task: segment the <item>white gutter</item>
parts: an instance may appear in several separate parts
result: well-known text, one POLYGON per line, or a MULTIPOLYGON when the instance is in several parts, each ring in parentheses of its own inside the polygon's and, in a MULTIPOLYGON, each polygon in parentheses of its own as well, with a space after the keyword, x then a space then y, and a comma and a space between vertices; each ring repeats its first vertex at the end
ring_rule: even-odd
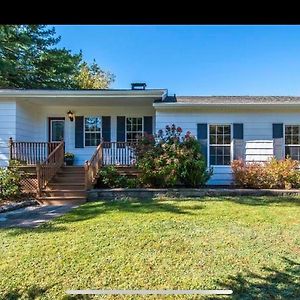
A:
POLYGON ((79 97, 97 97, 95 98, 102 97, 157 97, 162 98, 160 97, 165 97, 167 90, 163 89, 159 89, 155 90, 154 89, 150 90, 92 90, 94 91, 88 90, 89 91, 83 90, 79 91, 69 90, 0 90, 0 97, 16 97, 14 98, 23 97, 48 97, 46 98, 53 97, 70 97, 74 98, 79 97))
POLYGON ((153 107, 158 108, 217 108, 224 107, 222 108, 231 107, 237 107, 235 108, 241 107, 268 108, 282 108, 291 107, 299 108, 300 106, 300 102, 298 103, 290 103, 286 102, 278 103, 228 103, 190 103, 170 102, 166 103, 158 102, 157 103, 153 103, 153 107))

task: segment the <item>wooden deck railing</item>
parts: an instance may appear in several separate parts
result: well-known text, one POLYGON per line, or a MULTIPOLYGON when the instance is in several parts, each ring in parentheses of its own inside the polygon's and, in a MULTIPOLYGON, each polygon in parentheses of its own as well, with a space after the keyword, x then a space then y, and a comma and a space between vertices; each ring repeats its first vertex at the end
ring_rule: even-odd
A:
POLYGON ((103 163, 103 143, 100 143, 97 147, 93 155, 90 160, 85 162, 85 185, 87 190, 89 190, 92 186, 94 182, 94 181, 97 177, 97 174, 101 167, 103 163))
POLYGON ((10 157, 11 160, 18 160, 27 165, 35 165, 44 161, 54 149, 58 146, 59 142, 15 142, 11 137, 9 141, 10 157))
POLYGON ((135 164, 136 160, 136 156, 134 151, 135 143, 123 142, 103 142, 103 165, 113 165, 130 166, 135 164))
POLYGON ((49 155, 41 164, 37 164, 37 179, 38 191, 37 189, 38 196, 40 196, 42 190, 64 164, 64 143, 63 141, 58 144, 56 144, 56 147, 49 155))

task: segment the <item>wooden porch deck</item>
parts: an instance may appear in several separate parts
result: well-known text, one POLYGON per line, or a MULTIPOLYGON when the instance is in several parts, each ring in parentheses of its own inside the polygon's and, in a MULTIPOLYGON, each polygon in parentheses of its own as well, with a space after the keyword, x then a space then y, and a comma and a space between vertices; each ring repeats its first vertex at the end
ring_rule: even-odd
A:
POLYGON ((86 201, 87 190, 91 189, 96 182, 98 172, 103 165, 113 165, 130 168, 134 167, 136 159, 134 149, 134 144, 125 142, 100 142, 90 160, 85 162, 84 166, 78 166, 66 167, 64 164, 64 142, 55 143, 41 142, 15 142, 10 138, 10 160, 15 160, 21 163, 20 168, 28 174, 22 181, 22 187, 24 192, 35 194, 39 203, 46 204, 81 203, 86 201))

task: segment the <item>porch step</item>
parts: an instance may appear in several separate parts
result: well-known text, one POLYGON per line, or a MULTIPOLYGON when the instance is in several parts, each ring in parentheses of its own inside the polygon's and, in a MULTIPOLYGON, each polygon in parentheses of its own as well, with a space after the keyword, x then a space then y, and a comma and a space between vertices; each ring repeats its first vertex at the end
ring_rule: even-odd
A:
POLYGON ((85 189, 76 190, 72 189, 48 189, 50 190, 45 190, 43 191, 43 195, 49 197, 65 197, 65 196, 69 197, 86 196, 87 193, 85 189))
POLYGON ((85 168, 81 167, 66 166, 62 167, 60 171, 59 172, 59 173, 76 174, 84 174, 84 169, 85 168))
POLYGON ((59 175, 61 176, 56 176, 50 181, 53 183, 84 183, 84 177, 78 176, 71 176, 59 175))
POLYGON ((87 193, 85 187, 85 173, 83 167, 73 166, 63 166, 57 173, 48 184, 42 192, 42 196, 37 199, 41 204, 48 205, 75 204, 81 204, 86 202, 87 193))
POLYGON ((60 189, 64 190, 68 189, 77 190, 81 190, 85 189, 85 184, 81 182, 63 183, 65 182, 50 182, 47 186, 45 190, 50 190, 52 189, 56 190, 60 189))
POLYGON ((76 204, 82 204, 86 202, 87 201, 86 196, 75 196, 77 197, 71 196, 53 196, 49 197, 45 196, 40 196, 42 197, 38 197, 37 200, 40 204, 45 205, 57 205, 76 204))

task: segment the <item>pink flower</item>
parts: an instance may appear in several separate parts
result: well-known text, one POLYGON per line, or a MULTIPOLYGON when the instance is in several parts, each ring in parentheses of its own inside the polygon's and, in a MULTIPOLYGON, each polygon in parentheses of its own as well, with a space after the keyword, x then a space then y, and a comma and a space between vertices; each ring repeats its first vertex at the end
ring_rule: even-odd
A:
POLYGON ((181 127, 177 127, 177 132, 180 133, 182 132, 182 128, 181 127))

